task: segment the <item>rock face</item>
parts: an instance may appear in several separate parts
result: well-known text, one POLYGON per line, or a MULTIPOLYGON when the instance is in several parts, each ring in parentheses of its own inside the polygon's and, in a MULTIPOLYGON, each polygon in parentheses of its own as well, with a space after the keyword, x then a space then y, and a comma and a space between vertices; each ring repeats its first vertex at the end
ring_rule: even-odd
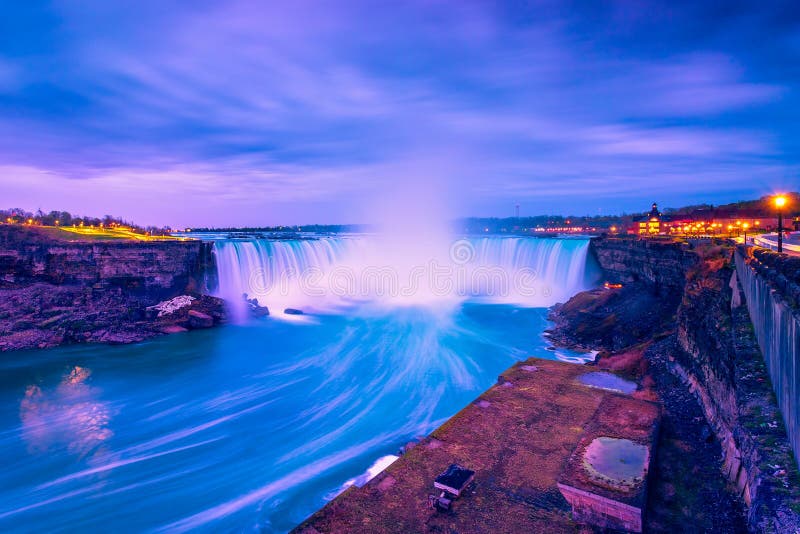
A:
POLYGON ((0 279, 9 284, 27 284, 39 282, 57 285, 98 285, 103 288, 121 288, 128 294, 163 300, 175 295, 176 288, 185 291, 203 291, 205 273, 214 262, 211 245, 198 241, 165 241, 145 242, 121 240, 72 242, 49 239, 33 230, 16 226, 0 225, 0 279))
POLYGON ((206 271, 213 262, 210 245, 197 241, 138 242, 134 241, 66 241, 53 239, 33 229, 0 224, 0 351, 53 346, 64 343, 89 342, 125 343, 139 341, 165 331, 175 331, 170 326, 189 327, 188 312, 193 309, 205 314, 216 324, 224 318, 222 300, 202 295, 206 271), (183 294, 190 305, 159 317, 157 313, 148 312, 147 308, 183 294))
POLYGON ((658 296, 675 297, 674 292, 680 293, 684 285, 687 270, 698 261, 687 243, 649 239, 645 240, 632 238, 596 238, 591 241, 590 249, 601 267, 609 282, 628 284, 641 284, 647 287, 658 296))
MULTIPOLYGON (((675 332, 677 344, 666 365, 695 395, 711 428, 721 444, 725 474, 748 505, 748 524, 756 532, 793 532, 800 529, 800 478, 769 381, 763 358, 755 342, 739 284, 733 274, 732 247, 716 243, 679 244, 627 239, 598 239, 591 245, 608 279, 638 288, 598 303, 602 299, 582 297, 585 302, 563 305, 573 313, 555 312, 557 336, 569 337, 569 330, 578 329, 581 318, 590 317, 594 332, 590 338, 601 341, 600 349, 619 350, 618 345, 637 337, 639 342, 648 342, 647 329, 639 328, 636 336, 630 333, 638 327, 634 316, 620 312, 627 306, 636 307, 645 291, 662 301, 663 324, 675 332)), ((773 273, 790 295, 796 281, 784 271, 773 273)), ((787 258, 774 258, 774 253, 759 252, 761 256, 787 269, 787 258)))
POLYGON ((188 323, 191 328, 195 329, 206 328, 211 328, 214 324, 214 319, 209 315, 200 311, 196 310, 190 310, 188 313, 188 323))
POLYGON ((551 340, 557 344, 581 350, 595 350, 618 351, 652 337, 671 328, 670 320, 674 315, 677 305, 677 298, 660 298, 639 282, 626 285, 622 288, 607 289, 602 288, 580 293, 563 304, 558 304, 552 308, 549 317, 555 324, 555 328, 548 331, 551 340))
POLYGON ((260 305, 257 298, 248 298, 248 294, 243 294, 243 298, 247 305, 248 310, 251 317, 257 318, 261 318, 269 316, 270 314, 268 307, 260 305))
POLYGON ((603 288, 578 294, 565 303, 557 305, 551 310, 550 318, 557 325, 550 333, 553 340, 562 345, 585 349, 616 351, 651 338, 674 327, 674 315, 682 299, 687 273, 699 260, 688 244, 671 241, 624 238, 594 238, 589 248, 603 271, 606 282, 623 285, 620 287, 603 288))

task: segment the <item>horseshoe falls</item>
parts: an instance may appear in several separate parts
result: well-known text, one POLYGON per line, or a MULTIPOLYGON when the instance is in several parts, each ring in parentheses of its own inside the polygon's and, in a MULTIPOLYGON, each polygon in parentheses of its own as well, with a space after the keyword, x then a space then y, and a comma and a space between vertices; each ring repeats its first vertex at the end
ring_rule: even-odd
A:
POLYGON ((497 375, 517 360, 532 356, 580 361, 585 355, 549 350, 542 333, 547 326, 547 308, 596 282, 586 239, 463 238, 419 254, 371 235, 349 235, 296 240, 230 239, 213 236, 217 266, 217 290, 238 312, 237 319, 222 328, 193 331, 125 346, 82 345, 42 351, 24 361, 1 360, 0 444, 6 455, 0 481, 0 531, 24 523, 31 531, 90 530, 113 522, 123 531, 241 531, 286 532, 350 484, 361 484, 391 462, 403 445, 433 430, 495 382, 497 375), (270 317, 248 319, 242 293, 271 309, 270 317), (304 311, 301 316, 282 313, 290 307, 304 311))
POLYGON ((399 255, 391 241, 384 241, 378 235, 300 240, 223 240, 216 243, 215 252, 219 268, 219 294, 235 305, 243 302, 242 295, 258 299, 259 303, 276 310, 304 305, 313 307, 342 306, 358 301, 387 306, 408 305, 435 308, 477 298, 485 302, 505 303, 531 307, 548 307, 588 287, 587 266, 588 239, 486 238, 460 239, 420 257, 414 257, 414 252, 402 251, 399 255))

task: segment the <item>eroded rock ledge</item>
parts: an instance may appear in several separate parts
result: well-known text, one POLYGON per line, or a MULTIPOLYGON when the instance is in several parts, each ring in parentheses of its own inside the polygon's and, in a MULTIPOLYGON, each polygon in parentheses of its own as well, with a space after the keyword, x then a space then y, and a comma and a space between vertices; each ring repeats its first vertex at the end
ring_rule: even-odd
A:
POLYGON ((220 324, 225 318, 223 303, 220 299, 203 294, 205 273, 213 263, 210 246, 199 241, 169 242, 103 241, 67 241, 54 239, 33 229, 2 225, 0 229, 0 351, 50 347, 65 343, 86 342, 126 343, 140 341, 155 335, 220 324), (181 295, 192 296, 191 304, 160 317, 147 311, 148 307, 181 295))
MULTIPOLYGON (((762 357, 756 343, 732 265, 733 248, 722 243, 691 243, 630 239, 597 239, 591 246, 608 280, 625 284, 623 288, 588 291, 555 308, 551 318, 557 323, 550 336, 558 343, 602 350, 599 366, 625 365, 634 370, 646 369, 665 405, 665 435, 672 424, 674 437, 696 451, 688 461, 695 463, 711 461, 727 477, 729 490, 742 500, 746 509, 748 530, 755 532, 800 532, 800 479, 762 357), (701 433, 714 443, 715 459, 697 458, 710 449, 692 438, 692 419, 682 414, 692 412, 691 401, 682 400, 679 390, 690 391, 700 407, 707 426, 701 433), (644 357, 640 365, 631 365, 637 352, 644 357)), ((664 443, 660 455, 673 457, 660 463, 661 475, 675 469, 675 462, 687 462, 686 455, 670 454, 670 443, 664 443)), ((665 492, 675 492, 676 480, 671 480, 665 492)), ((700 510, 696 513, 713 514, 714 509, 700 510)))

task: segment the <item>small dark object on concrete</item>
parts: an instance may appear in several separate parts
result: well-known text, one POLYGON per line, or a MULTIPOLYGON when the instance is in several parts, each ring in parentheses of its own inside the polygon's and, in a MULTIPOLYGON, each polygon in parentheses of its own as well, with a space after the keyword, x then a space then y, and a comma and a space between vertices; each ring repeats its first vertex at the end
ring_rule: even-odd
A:
POLYGON ((434 484, 436 488, 451 494, 457 498, 460 494, 464 489, 474 478, 475 472, 465 468, 457 464, 451 464, 443 473, 436 477, 434 484))
POLYGON ((443 491, 438 497, 433 494, 429 494, 428 501, 429 507, 438 511, 449 511, 453 500, 447 497, 447 492, 443 491))
POLYGON ((301 310, 292 308, 286 308, 284 311, 285 314, 292 315, 302 315, 305 313, 301 310))

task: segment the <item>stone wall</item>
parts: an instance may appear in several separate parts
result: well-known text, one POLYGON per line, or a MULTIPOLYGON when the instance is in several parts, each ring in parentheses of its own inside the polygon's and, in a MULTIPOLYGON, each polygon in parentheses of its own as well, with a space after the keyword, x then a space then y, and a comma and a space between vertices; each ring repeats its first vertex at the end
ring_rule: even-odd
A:
POLYGON ((796 457, 800 459, 800 367, 800 312, 797 307, 800 300, 800 259, 753 247, 738 247, 735 257, 737 273, 742 285, 747 306, 758 344, 763 354, 771 380, 796 457))
POLYGON ((731 262, 726 258, 725 264, 690 272, 683 300, 677 314, 677 336, 681 351, 675 352, 672 364, 673 372, 681 377, 701 403, 708 423, 721 444, 725 474, 748 506, 748 518, 751 529, 757 532, 792 532, 800 527, 800 491, 798 470, 765 365, 765 361, 753 337, 753 329, 742 302, 741 288, 731 262))

